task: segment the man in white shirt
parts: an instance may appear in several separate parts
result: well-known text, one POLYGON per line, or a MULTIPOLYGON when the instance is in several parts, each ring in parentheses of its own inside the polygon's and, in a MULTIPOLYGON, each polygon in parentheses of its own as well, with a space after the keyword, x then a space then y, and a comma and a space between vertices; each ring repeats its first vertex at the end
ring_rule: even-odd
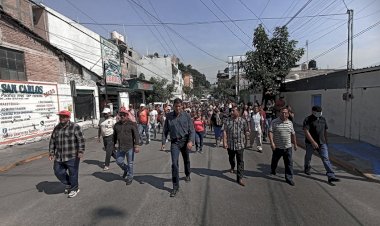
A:
POLYGON ((250 144, 252 147, 253 149, 253 143, 256 142, 257 150, 257 151, 261 153, 262 151, 262 127, 264 120, 259 111, 259 107, 255 105, 254 108, 251 118, 251 127, 250 144))
MULTIPOLYGON (((155 109, 154 109, 150 111, 149 116, 150 127, 149 130, 153 129, 154 139, 156 139, 157 129, 156 131, 157 125, 157 121, 158 111, 155 109)), ((149 136, 149 140, 150 142, 150 138, 149 136)))
POLYGON ((116 122, 116 121, 111 115, 111 110, 108 108, 104 108, 102 114, 104 114, 104 119, 99 122, 98 138, 98 142, 101 142, 100 138, 101 136, 103 137, 104 149, 106 152, 105 161, 103 170, 105 171, 109 170, 110 159, 112 155, 115 159, 113 136, 113 128, 116 122))

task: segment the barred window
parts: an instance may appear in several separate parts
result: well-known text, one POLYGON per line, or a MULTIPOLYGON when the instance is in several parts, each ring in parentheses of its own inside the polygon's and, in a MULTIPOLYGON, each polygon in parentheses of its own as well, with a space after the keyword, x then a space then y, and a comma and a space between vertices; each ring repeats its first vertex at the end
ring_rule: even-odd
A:
POLYGON ((26 77, 25 69, 24 64, 24 53, 19 51, 9 49, 1 47, 0 48, 0 79, 5 80, 21 80, 23 81, 27 80, 26 77))

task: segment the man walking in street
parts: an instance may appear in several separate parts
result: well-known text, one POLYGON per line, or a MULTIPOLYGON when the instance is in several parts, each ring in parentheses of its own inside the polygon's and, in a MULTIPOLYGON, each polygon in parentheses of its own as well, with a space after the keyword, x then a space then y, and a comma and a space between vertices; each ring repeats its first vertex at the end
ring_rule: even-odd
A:
POLYGON ((140 136, 140 145, 144 144, 143 143, 143 137, 145 131, 146 139, 146 144, 149 144, 150 140, 150 134, 148 126, 149 124, 149 113, 145 106, 146 105, 142 103, 141 105, 140 103, 140 108, 137 114, 138 122, 138 129, 140 136))
POLYGON ((254 107, 254 111, 251 118, 250 123, 251 121, 251 126, 250 145, 253 149, 253 145, 255 141, 257 147, 257 151, 261 153, 262 151, 262 130, 264 122, 264 119, 260 112, 259 106, 255 105, 254 107))
MULTIPOLYGON (((158 116, 158 112, 159 106, 156 106, 156 109, 154 108, 153 107, 149 113, 149 132, 152 128, 153 131, 154 139, 156 139, 157 132, 157 128, 158 120, 157 121, 158 116)), ((149 140, 150 142, 150 138, 149 136, 149 140)))
POLYGON ((114 129, 114 134, 113 136, 114 140, 114 144, 118 143, 118 148, 116 161, 117 165, 124 171, 122 178, 126 178, 127 176, 126 185, 130 185, 132 183, 134 174, 133 175, 134 154, 140 152, 139 143, 139 139, 140 139, 136 123, 128 119, 128 112, 125 108, 121 108, 119 112, 120 117, 120 121, 115 124, 114 129), (127 157, 127 164, 125 164, 125 157, 127 157))
POLYGON ((235 157, 236 155, 237 167, 237 183, 242 186, 246 186, 242 179, 243 178, 244 166, 243 154, 246 142, 245 141, 246 136, 249 131, 249 128, 246 120, 240 117, 240 114, 237 106, 233 106, 231 109, 231 116, 224 122, 223 127, 223 147, 228 150, 229 160, 231 167, 230 172, 233 173, 235 166, 235 157))
POLYGON ((297 146, 296 137, 294 129, 293 124, 288 118, 289 116, 289 112, 287 108, 282 108, 280 111, 280 116, 272 121, 271 125, 269 129, 269 137, 271 146, 273 153, 272 152, 271 170, 271 174, 276 175, 276 169, 280 158, 283 157, 285 168, 285 176, 286 182, 292 186, 296 185, 293 180, 293 171, 292 148, 292 142, 294 145, 294 150, 297 151, 297 146))
POLYGON ((111 115, 111 110, 108 108, 104 108, 102 114, 104 114, 104 119, 100 120, 98 132, 98 140, 99 144, 101 142, 100 138, 102 135, 103 139, 104 149, 106 153, 104 166, 103 170, 105 171, 109 170, 110 160, 112 155, 115 159, 116 157, 114 152, 113 133, 113 128, 116 122, 116 121, 111 115))
POLYGON ((63 110, 58 113, 59 117, 59 123, 54 129, 51 136, 49 144, 49 160, 52 161, 54 160, 54 167, 53 167, 55 175, 65 186, 65 194, 68 194, 68 198, 72 198, 76 196, 80 190, 79 187, 78 178, 79 166, 80 158, 82 158, 85 150, 85 142, 80 126, 70 121, 71 111, 63 110))
POLYGON ((179 157, 179 153, 181 153, 183 158, 185 170, 185 181, 190 183, 190 161, 189 152, 192 148, 195 135, 194 132, 194 128, 192 120, 189 114, 183 111, 182 100, 177 97, 174 101, 174 111, 167 114, 165 122, 163 129, 162 144, 162 150, 164 150, 167 137, 170 132, 171 143, 170 152, 171 150, 172 168, 172 175, 173 189, 170 194, 170 197, 175 197, 179 190, 179 165, 178 161, 179 157))
POLYGON ((306 117, 303 123, 303 129, 305 133, 305 140, 306 152, 304 160, 304 170, 305 174, 310 175, 310 171, 311 167, 310 163, 314 150, 318 152, 321 158, 327 173, 326 174, 328 178, 328 183, 337 182, 341 181, 335 177, 335 173, 333 172, 332 165, 330 161, 328 156, 327 135, 327 130, 328 128, 326 120, 322 115, 322 108, 319 106, 312 106, 312 113, 310 116, 306 117))

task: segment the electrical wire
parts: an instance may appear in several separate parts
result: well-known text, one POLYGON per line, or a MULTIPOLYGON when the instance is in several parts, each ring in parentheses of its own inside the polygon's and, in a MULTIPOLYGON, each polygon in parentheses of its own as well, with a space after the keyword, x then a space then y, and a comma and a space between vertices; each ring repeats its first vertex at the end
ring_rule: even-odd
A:
POLYGON ((295 17, 299 15, 307 6, 312 0, 307 0, 309 1, 305 3, 297 12, 284 26, 286 26, 293 21, 295 17))
POLYGON ((267 28, 267 27, 260 17, 255 14, 242 0, 239 0, 240 3, 249 11, 261 22, 266 30, 271 34, 273 33, 267 28))

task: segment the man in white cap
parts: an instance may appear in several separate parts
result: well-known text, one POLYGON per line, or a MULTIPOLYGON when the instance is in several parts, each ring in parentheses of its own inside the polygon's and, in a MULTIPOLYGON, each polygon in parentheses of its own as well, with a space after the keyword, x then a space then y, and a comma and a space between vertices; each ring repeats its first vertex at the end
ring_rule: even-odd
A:
POLYGON ((102 113, 105 117, 101 119, 99 123, 98 136, 98 142, 102 142, 100 138, 102 135, 103 139, 104 149, 106 152, 105 161, 103 170, 105 171, 109 170, 110 160, 112 155, 115 159, 114 147, 113 138, 113 128, 116 123, 116 120, 111 116, 111 112, 110 108, 104 108, 103 112, 102 113))
POLYGON ((141 140, 140 141, 140 145, 144 144, 143 143, 142 139, 143 137, 144 132, 145 132, 146 138, 146 144, 149 144, 149 140, 150 136, 148 125, 149 125, 149 113, 147 109, 146 110, 146 106, 144 103, 140 103, 140 108, 137 114, 138 126, 138 128, 141 140))

